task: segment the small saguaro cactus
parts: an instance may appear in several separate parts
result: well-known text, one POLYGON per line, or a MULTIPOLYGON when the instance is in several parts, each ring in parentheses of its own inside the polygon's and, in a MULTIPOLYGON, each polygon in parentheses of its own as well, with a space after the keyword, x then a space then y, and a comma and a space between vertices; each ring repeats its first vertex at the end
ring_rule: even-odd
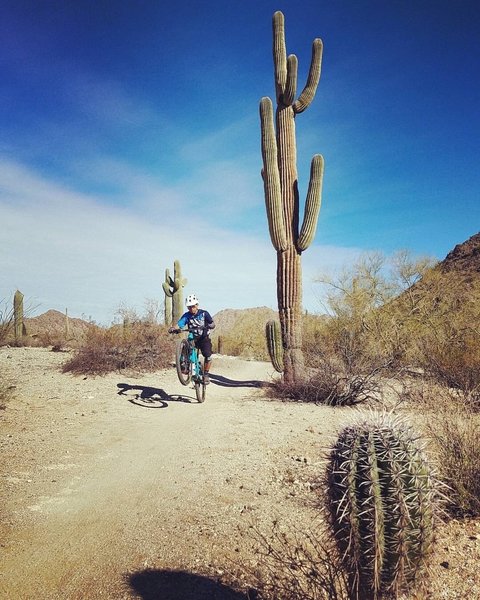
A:
POLYGON ((304 364, 302 349, 302 292, 301 255, 314 240, 320 207, 324 164, 322 155, 315 155, 311 161, 310 178, 302 225, 299 231, 299 200, 296 155, 295 118, 309 106, 315 95, 320 76, 323 44, 320 39, 315 39, 312 48, 312 57, 306 85, 296 100, 298 63, 296 55, 286 55, 284 20, 284 15, 278 11, 273 15, 273 51, 277 108, 274 123, 272 101, 267 97, 262 98, 260 104, 261 138, 263 165, 262 173, 269 230, 272 243, 277 253, 277 298, 284 354, 284 378, 287 383, 303 378, 304 364))
POLYGON ((65 311, 65 338, 67 341, 70 340, 71 336, 71 331, 70 322, 68 314, 68 308, 66 308, 65 311))
POLYGON ((18 289, 14 295, 14 299, 13 303, 14 307, 14 331, 15 341, 18 343, 22 338, 25 333, 24 318, 24 307, 23 302, 24 296, 18 289))
POLYGON ((168 268, 165 273, 165 281, 162 285, 165 295, 165 322, 167 326, 177 322, 184 312, 183 301, 183 295, 182 291, 188 280, 182 278, 180 262, 176 259, 174 262, 174 278, 170 277, 168 268), (169 302, 171 302, 171 318, 168 323, 169 314, 167 311, 169 310, 169 302))
POLYGON ((273 366, 278 373, 283 373, 283 352, 280 328, 278 321, 270 320, 266 324, 266 334, 267 348, 273 366))
POLYGON ((395 597, 416 584, 433 546, 435 521, 439 496, 439 485, 426 459, 418 437, 403 419, 383 413, 375 413, 344 428, 331 451, 327 472, 328 484, 328 505, 335 538, 349 578, 350 597, 360 600, 374 600, 384 597, 395 597))

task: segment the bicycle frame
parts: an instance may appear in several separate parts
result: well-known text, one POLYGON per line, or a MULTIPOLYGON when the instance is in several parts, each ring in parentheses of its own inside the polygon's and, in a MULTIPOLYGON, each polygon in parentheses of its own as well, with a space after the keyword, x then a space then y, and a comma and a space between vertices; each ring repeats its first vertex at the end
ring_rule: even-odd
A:
POLYGON ((199 352, 194 343, 194 337, 192 333, 189 333, 187 337, 190 347, 190 352, 189 359, 192 364, 192 377, 198 379, 202 379, 203 373, 202 366, 199 357, 199 352))

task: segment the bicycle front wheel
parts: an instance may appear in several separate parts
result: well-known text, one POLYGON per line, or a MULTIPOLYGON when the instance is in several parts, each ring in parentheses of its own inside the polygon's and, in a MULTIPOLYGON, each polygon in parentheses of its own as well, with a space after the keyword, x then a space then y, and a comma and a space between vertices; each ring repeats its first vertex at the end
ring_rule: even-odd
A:
POLYGON ((195 380, 194 383, 197 401, 200 403, 203 403, 205 399, 206 393, 206 387, 203 376, 195 380))
POLYGON ((186 386, 190 382, 192 374, 192 365, 190 361, 190 349, 188 341, 186 339, 182 339, 177 342, 176 349, 176 367, 177 373, 179 380, 182 384, 186 386))
POLYGON ((193 381, 195 389, 197 401, 202 404, 205 400, 206 388, 204 376, 203 364, 197 359, 195 366, 195 371, 193 377, 193 381))

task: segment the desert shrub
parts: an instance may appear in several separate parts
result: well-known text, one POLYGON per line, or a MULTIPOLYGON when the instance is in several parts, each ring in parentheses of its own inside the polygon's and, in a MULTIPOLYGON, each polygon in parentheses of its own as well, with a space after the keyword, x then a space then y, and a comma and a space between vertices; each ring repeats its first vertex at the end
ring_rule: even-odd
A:
POLYGON ((377 254, 368 254, 335 278, 322 277, 319 281, 325 286, 326 302, 330 317, 315 333, 312 354, 307 353, 307 364, 314 366, 319 353, 318 349, 336 356, 352 370, 369 363, 374 367, 380 362, 387 362, 393 367, 421 367, 432 379, 460 390, 480 405, 480 282, 471 274, 459 271, 446 271, 426 259, 412 260, 406 252, 400 252, 389 261, 377 254))
POLYGON ((71 372, 77 374, 87 373, 99 375, 124 369, 130 369, 141 372, 153 371, 170 366, 174 352, 174 342, 168 334, 164 326, 141 323, 134 323, 127 327, 115 326, 105 329, 93 325, 88 330, 84 344, 78 349, 73 357, 63 367, 64 372, 71 372))
POLYGON ((72 347, 72 340, 67 340, 66 334, 55 331, 51 331, 45 330, 31 337, 29 345, 38 347, 43 347, 45 348, 52 347, 53 350, 58 351, 64 349, 68 347, 72 347))
POLYGON ((316 521, 314 531, 303 528, 301 530, 289 520, 282 520, 283 524, 277 519, 266 533, 255 525, 250 526, 249 536, 254 540, 257 560, 254 571, 248 574, 249 579, 254 581, 258 600, 339 600, 347 598, 347 585, 334 542, 320 519, 316 521))
POLYGON ((307 366, 314 366, 316 361, 324 349, 325 341, 328 330, 328 327, 331 317, 324 315, 316 315, 307 313, 303 316, 302 331, 302 348, 307 366))
POLYGON ((324 289, 326 298, 326 306, 331 317, 325 324, 319 342, 324 349, 341 357, 353 369, 356 363, 363 364, 370 362, 373 366, 381 362, 387 362, 393 365, 401 364, 405 360, 411 340, 410 333, 406 331, 405 322, 412 309, 412 302, 399 303, 397 299, 409 293, 428 271, 433 263, 429 258, 412 259, 406 251, 400 251, 389 260, 379 253, 368 253, 360 257, 358 261, 334 278, 325 276, 318 278, 324 289))
MULTIPOLYGON (((246 312, 240 314, 229 331, 221 334, 222 344, 222 353, 227 355, 258 360, 269 360, 265 335, 265 324, 270 316, 270 312, 264 314, 260 310, 257 312, 246 312)), ((214 348, 218 347, 218 333, 214 330, 212 337, 214 348)))
POLYGON ((424 368, 427 374, 436 381, 461 391, 480 407, 480 330, 478 326, 480 319, 480 283, 472 280, 465 274, 453 272, 442 274, 433 271, 425 279, 424 285, 428 290, 428 295, 424 299, 424 318, 417 323, 413 347, 415 362, 424 368))
POLYGON ((409 394, 424 416, 424 426, 436 453, 440 478, 448 487, 448 509, 453 515, 468 516, 480 516, 480 416, 475 406, 460 391, 427 382, 415 386, 409 394))
POLYGON ((10 303, 5 300, 0 300, 0 347, 10 343, 14 342, 14 316, 13 303, 10 303))
POLYGON ((471 401, 472 405, 478 410, 480 409, 480 341, 467 335, 462 339, 455 339, 449 344, 433 344, 425 341, 425 352, 421 363, 431 377, 437 381, 462 392, 466 399, 471 401))
POLYGON ((375 366, 370 362, 362 367, 357 363, 352 366, 337 357, 324 355, 317 360, 314 368, 310 369, 310 375, 304 379, 291 383, 287 383, 282 380, 274 381, 267 390, 268 395, 278 398, 289 400, 322 404, 333 406, 351 406, 370 401, 375 403, 379 400, 384 380, 383 376, 386 372, 390 373, 390 364, 378 362, 375 366))

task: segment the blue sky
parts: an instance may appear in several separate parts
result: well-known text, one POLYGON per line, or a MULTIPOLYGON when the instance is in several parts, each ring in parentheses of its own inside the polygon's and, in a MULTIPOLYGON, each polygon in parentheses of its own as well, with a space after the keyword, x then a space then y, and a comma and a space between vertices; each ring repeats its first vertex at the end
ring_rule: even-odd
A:
POLYGON ((299 184, 303 207, 311 156, 320 152, 325 157, 323 200, 315 242, 303 255, 304 307, 321 312, 315 275, 340 268, 365 251, 376 250, 388 255, 400 249, 441 259, 455 246, 479 231, 480 19, 476 2, 459 0, 336 0, 332 2, 247 0, 240 3, 220 0, 165 3, 158 0, 86 1, 5 0, 2 4, 0 27, 0 226, 0 299, 9 299, 18 287, 37 313, 53 308, 109 324, 120 304, 142 311, 146 299, 162 301, 164 273, 178 259, 189 282, 184 293, 196 293, 209 311, 267 305, 276 308, 275 254, 268 235, 262 186, 258 106, 261 96, 273 96, 271 16, 276 9, 285 14, 287 50, 299 58, 299 89, 303 88, 309 66, 312 40, 319 36, 324 42, 322 76, 313 104, 296 119, 299 184))

